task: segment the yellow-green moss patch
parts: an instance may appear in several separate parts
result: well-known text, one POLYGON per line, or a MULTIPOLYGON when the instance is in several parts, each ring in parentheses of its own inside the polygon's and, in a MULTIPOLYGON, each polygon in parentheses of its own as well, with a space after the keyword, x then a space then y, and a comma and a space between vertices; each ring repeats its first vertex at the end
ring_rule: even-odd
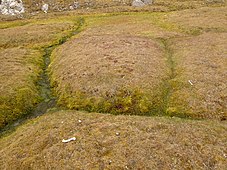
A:
POLYGON ((0 127, 2 127, 8 123, 16 119, 29 112, 39 100, 39 93, 37 88, 35 84, 38 80, 38 77, 41 72, 42 58, 42 54, 36 50, 32 50, 21 48, 10 48, 8 49, 0 50, 0 61, 1 65, 0 72, 0 78, 1 76, 0 83, 1 86, 0 91, 0 116, 1 114, 0 123, 0 127))

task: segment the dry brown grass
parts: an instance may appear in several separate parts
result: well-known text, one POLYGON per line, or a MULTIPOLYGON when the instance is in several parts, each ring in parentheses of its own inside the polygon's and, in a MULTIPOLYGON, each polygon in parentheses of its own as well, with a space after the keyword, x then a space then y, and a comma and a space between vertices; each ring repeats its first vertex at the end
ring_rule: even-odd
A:
POLYGON ((227 71, 226 73, 227 65, 227 61, 226 57, 227 51, 227 33, 208 33, 195 37, 186 38, 173 41, 174 58, 176 65, 176 71, 177 75, 175 79, 172 80, 174 91, 171 98, 170 106, 177 108, 175 111, 179 111, 188 112, 188 114, 191 114, 196 117, 209 118, 219 118, 227 116, 227 71), (189 79, 193 84, 192 86, 188 81, 189 79), (182 85, 177 87, 177 84, 182 84, 182 85))
POLYGON ((57 41, 61 38, 63 30, 70 30, 73 25, 74 24, 69 22, 61 23, 51 23, 45 24, 45 21, 44 23, 30 24, 29 24, 22 26, 4 29, 1 30, 0 35, 0 46, 5 48, 21 46, 26 46, 32 48, 47 46, 53 44, 53 42, 57 43, 57 41))
MULTIPOLYGON (((222 118, 226 116, 225 75, 226 61, 224 57, 217 56, 218 54, 225 55, 225 40, 221 38, 226 35, 218 32, 225 32, 225 27, 222 22, 216 21, 216 29, 212 28, 212 24, 204 25, 205 22, 211 21, 213 15, 217 20, 225 15, 224 7, 219 8, 210 8, 209 16, 207 13, 207 8, 202 8, 199 14, 205 18, 200 17, 192 19, 190 24, 182 24, 187 16, 187 10, 181 21, 178 25, 173 21, 173 17, 179 15, 183 12, 177 12, 160 14, 156 13, 151 14, 145 13, 140 14, 108 15, 96 15, 95 17, 87 16, 86 21, 87 26, 83 32, 73 40, 65 44, 55 51, 52 57, 53 61, 50 69, 52 74, 52 83, 57 93, 60 97, 58 103, 72 109, 83 109, 92 111, 109 112, 118 112, 132 114, 132 112, 139 113, 138 109, 130 109, 137 105, 144 105, 146 112, 150 109, 160 114, 165 114, 199 118, 222 118), (212 89, 217 82, 224 82, 220 85, 221 91, 214 93, 207 100, 207 94, 208 86, 190 96, 191 88, 188 82, 192 76, 185 76, 190 72, 193 74, 197 73, 199 68, 207 70, 210 69, 217 78, 209 88, 212 89), (213 69, 210 65, 202 67, 203 61, 201 57, 208 53, 209 62, 217 62, 222 63, 222 67, 216 66, 221 70, 213 69), (202 65, 192 66, 185 66, 179 61, 182 56, 182 62, 197 61, 202 65), (134 96, 144 96, 142 103, 136 103, 132 102, 134 96), (187 36, 193 36, 210 31, 218 33, 213 34, 207 33, 199 38, 187 36), (160 40, 172 42, 170 47, 164 47, 160 40), (171 69, 176 70, 178 77, 173 79, 171 69), (198 33, 197 29, 199 25, 204 27, 198 33), (185 71, 185 67, 191 67, 190 71, 185 71), (166 80, 170 83, 170 88, 165 84, 166 80), (219 43, 218 49, 211 49, 219 43), (139 90, 138 95, 133 92, 135 89, 139 90), (217 58, 211 55, 211 51, 216 54, 217 58), (170 38, 180 37, 175 41, 170 38), (115 103, 116 95, 119 100, 115 103), (214 11, 218 11, 216 16, 214 11), (123 89, 123 92, 117 93, 123 89), (130 94, 127 94, 127 88, 130 94), (124 98, 123 101, 118 98, 124 98), (201 19, 200 23, 196 22, 201 19), (193 39, 193 43, 189 42, 193 39), (174 50, 173 54, 170 52, 174 50), (102 107, 107 109, 100 109, 102 107), (189 53, 190 49, 192 54, 189 53)), ((204 84, 210 84, 209 80, 203 77, 202 72, 199 79, 203 79, 204 84)), ((176 21, 180 19, 176 17, 176 21)))
POLYGON ((114 15, 108 14, 98 15, 95 17, 87 17, 86 20, 87 25, 86 29, 87 31, 86 32, 82 32, 81 35, 90 35, 88 36, 97 35, 113 35, 142 36, 149 37, 153 39, 165 38, 169 38, 177 36, 182 36, 184 35, 183 30, 180 30, 180 28, 176 27, 172 24, 167 22, 165 23, 161 22, 165 19, 166 13, 124 13, 120 15, 114 15))
POLYGON ((192 9, 201 7, 205 5, 205 0, 155 0, 155 5, 163 6, 168 7, 168 9, 172 11, 172 10, 176 11, 174 10, 192 9))
POLYGON ((169 21, 183 29, 196 30, 187 32, 193 35, 198 35, 191 37, 184 37, 173 39, 169 48, 172 50, 171 56, 175 67, 176 77, 170 81, 170 83, 173 89, 173 93, 170 98, 169 109, 167 110, 170 114, 178 112, 186 113, 192 117, 207 118, 226 118, 227 114, 227 95, 226 97, 227 90, 226 73, 227 63, 226 56, 227 52, 225 49, 227 48, 226 33, 226 7, 222 7, 218 8, 204 8, 193 10, 188 10, 173 12, 165 17, 166 21, 169 21), (189 80, 193 83, 193 86, 190 85, 189 80))
POLYGON ((42 71, 40 67, 42 63, 42 55, 39 51, 35 50, 31 50, 23 48, 9 48, 0 50, 0 78, 1 76, 0 83, 0 126, 1 128, 8 123, 24 114, 30 109, 38 102, 39 98, 39 94, 38 89, 35 85, 35 80, 36 82, 41 71, 42 71))
MULTIPOLYGON (((226 84, 226 49, 227 39, 225 22, 226 12, 224 7, 219 8, 202 8, 198 10, 187 10, 169 13, 136 13, 89 15, 84 16, 86 25, 83 32, 55 50, 52 56, 52 62, 50 67, 52 82, 59 98, 59 102, 65 107, 76 109, 96 110, 100 112, 136 114, 150 113, 152 109, 162 115, 179 116, 183 115, 198 118, 224 119, 227 113, 226 102, 226 84), (189 80, 194 84, 190 86, 189 80)), ((107 114, 89 113, 73 111, 60 111, 50 113, 32 120, 17 128, 10 134, 5 133, 0 139, 0 169, 165 169, 227 169, 227 126, 226 121, 208 120, 193 120, 165 117, 116 116, 107 114), (74 136, 78 140, 65 144, 60 141, 74 136), (81 124, 78 120, 82 120, 81 124)), ((74 12, 64 12, 37 16, 30 20, 25 20, 10 22, 1 22, 0 43, 2 47, 0 53, 0 112, 0 126, 6 124, 6 119, 13 114, 13 120, 26 106, 25 110, 37 102, 38 97, 36 87, 34 83, 40 70, 40 51, 28 49, 28 48, 41 47, 56 43, 66 33, 64 29, 70 29, 74 23, 74 12), (21 49, 15 46, 26 46, 21 49), (58 17, 66 14, 70 16, 58 17), (31 34, 27 37, 27 32, 31 34)), ((157 5, 161 5, 167 11, 203 6, 202 1, 168 1, 157 0, 157 5)), ((119 10, 135 10, 139 10, 125 7, 119 10)))
MULTIPOLYGON (((91 98, 96 101, 90 101, 94 104, 100 100, 108 100, 112 98, 114 99, 120 90, 130 90, 133 94, 135 89, 137 89, 142 93, 144 93, 151 98, 160 93, 159 85, 166 76, 164 74, 169 70, 165 68, 165 59, 162 55, 162 49, 157 43, 146 38, 134 37, 100 35, 102 36, 84 36, 64 44, 53 53, 53 64, 51 65, 53 84, 58 84, 57 90, 60 96, 60 101, 67 104, 67 107, 72 108, 80 108, 81 106, 77 107, 78 103, 76 102, 81 96, 73 93, 82 93, 86 96, 84 100, 91 98), (67 95, 72 95, 71 98, 67 95), (68 94, 64 96, 66 92, 68 94), (71 99, 75 101, 70 101, 71 99)), ((110 110, 111 112, 121 108, 127 112, 131 112, 132 111, 130 107, 134 107, 132 101, 132 94, 122 94, 124 96, 118 96, 128 98, 129 108, 124 108, 120 103, 110 110)))
POLYGON ((168 21, 181 26, 186 27, 196 28, 200 29, 204 31, 214 31, 222 32, 227 31, 227 26, 226 28, 227 22, 227 8, 226 6, 224 7, 215 8, 211 8, 205 7, 207 8, 202 8, 190 10, 186 10, 169 13, 171 14, 166 17, 166 22, 168 22, 168 21))
POLYGON ((159 85, 164 73, 166 73, 164 57, 162 57, 162 50, 158 43, 146 38, 135 37, 119 36, 100 35, 96 36, 84 36, 73 40, 63 45, 54 52, 53 57, 53 63, 50 68, 55 71, 57 75, 53 75, 54 77, 58 75, 59 81, 66 85, 66 84, 70 84, 74 90, 78 89, 88 91, 92 91, 96 89, 98 92, 102 94, 111 89, 114 91, 116 87, 129 86, 138 86, 147 90, 152 89, 159 85))
POLYGON ((29 81, 29 77, 32 77, 38 74, 42 70, 39 67, 42 62, 41 53, 36 50, 31 50, 23 48, 7 48, 9 49, 4 49, 0 51, 1 56, 0 54, 1 60, 0 58, 1 64, 1 77, 0 81, 1 87, 1 94, 5 95, 13 89, 15 88, 11 87, 17 84, 23 86, 28 79, 29 81), (34 74, 33 76, 31 75, 34 74))
POLYGON ((76 38, 66 43, 54 51, 50 68, 52 75, 52 84, 56 86, 56 90, 59 96, 59 104, 65 105, 69 108, 91 110, 106 112, 118 112, 132 114, 135 112, 148 112, 149 105, 157 106, 156 110, 161 110, 163 106, 161 86, 163 79, 167 79, 167 74, 169 70, 166 65, 163 48, 159 43, 148 38, 138 36, 143 29, 139 23, 139 18, 124 16, 105 18, 94 18, 95 22, 91 19, 87 21, 88 28, 76 38), (128 23, 123 23, 125 17, 129 19, 128 23), (134 102, 136 97, 140 101, 134 102), (132 22, 133 19, 137 20, 137 22, 132 22), (115 101, 119 99, 125 101, 115 101), (139 109, 134 109, 139 106, 139 109))
POLYGON ((70 111, 60 111, 47 114, 39 118, 33 120, 19 127, 10 135, 0 139, 0 169, 102 169, 202 169, 218 169, 223 170, 227 168, 227 161, 226 157, 227 153, 227 128, 226 123, 213 121, 200 121, 184 120, 176 118, 169 118, 126 116, 118 116, 70 111), (62 139, 67 139, 74 136, 78 139, 69 143, 62 143, 62 139), (82 120, 81 124, 77 120, 82 120))
POLYGON ((133 114, 136 113, 144 114, 144 112, 165 114, 165 101, 164 96, 166 92, 163 88, 163 80, 168 78, 170 71, 167 64, 163 45, 159 43, 159 39, 186 35, 182 31, 169 24, 157 24, 156 22, 165 15, 163 14, 148 14, 135 14, 115 15, 107 14, 92 16, 86 16, 86 25, 85 30, 78 37, 55 50, 52 56, 52 63, 50 67, 52 80, 52 83, 59 97, 59 104, 72 109, 83 109, 92 111, 133 114))

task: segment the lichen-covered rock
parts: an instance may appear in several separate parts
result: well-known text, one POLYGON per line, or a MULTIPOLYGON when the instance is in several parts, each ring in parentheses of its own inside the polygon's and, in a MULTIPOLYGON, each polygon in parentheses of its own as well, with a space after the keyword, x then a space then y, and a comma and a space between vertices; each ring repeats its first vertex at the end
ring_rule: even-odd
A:
POLYGON ((15 15, 20 14, 25 12, 25 10, 23 6, 23 4, 21 0, 2 0, 0 6, 0 14, 7 15, 15 15))

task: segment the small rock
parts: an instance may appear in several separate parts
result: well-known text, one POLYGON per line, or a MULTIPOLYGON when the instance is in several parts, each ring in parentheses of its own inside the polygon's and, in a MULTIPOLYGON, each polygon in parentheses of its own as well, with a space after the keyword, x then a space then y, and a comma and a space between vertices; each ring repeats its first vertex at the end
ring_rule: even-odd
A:
POLYGON ((79 123, 82 123, 82 120, 78 120, 79 123))
POLYGON ((49 6, 48 4, 44 4, 43 6, 42 4, 41 10, 45 13, 47 13, 49 6))
POLYGON ((73 6, 69 6, 69 7, 70 10, 74 10, 74 7, 73 6))

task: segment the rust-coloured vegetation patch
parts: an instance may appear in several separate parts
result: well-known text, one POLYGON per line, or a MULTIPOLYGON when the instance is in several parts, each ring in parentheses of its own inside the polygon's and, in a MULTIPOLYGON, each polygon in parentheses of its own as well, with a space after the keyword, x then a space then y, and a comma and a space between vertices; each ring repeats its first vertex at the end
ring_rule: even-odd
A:
POLYGON ((10 135, 0 139, 0 169, 109 169, 113 170, 120 169, 218 169, 223 170, 227 168, 227 128, 226 123, 214 121, 196 121, 162 117, 163 118, 153 117, 123 116, 108 115, 93 113, 88 113, 72 111, 60 111, 46 114, 39 118, 33 120, 26 124, 19 127, 10 135), (62 139, 67 139, 75 136, 77 140, 67 143, 62 143, 62 139))
POLYGON ((173 50, 173 58, 175 62, 176 66, 176 76, 171 82, 173 88, 173 92, 170 98, 169 106, 171 107, 169 111, 174 113, 175 112, 182 112, 193 117, 206 118, 223 118, 227 116, 227 57, 226 59, 227 51, 227 33, 206 33, 199 36, 181 39, 177 39, 173 41, 171 46, 173 50))
MULTIPOLYGON (((92 36, 81 36, 71 41, 66 43, 54 51, 52 58, 51 73, 53 85, 56 85, 56 91, 60 96, 59 103, 72 109, 82 109, 118 113, 127 113, 132 114, 135 112, 149 112, 150 107, 162 105, 162 102, 160 98, 162 92, 159 86, 162 84, 162 79, 166 78, 166 76, 168 69, 165 65, 165 58, 162 49, 158 43, 147 38, 119 35, 116 36, 112 35, 96 35, 92 36)), ((161 108, 155 108, 158 110, 161 108)))
POLYGON ((0 127, 2 127, 8 123, 18 118, 23 114, 27 113, 39 100, 38 95, 38 89, 34 84, 37 80, 39 75, 41 71, 40 65, 42 64, 42 57, 41 53, 35 50, 31 50, 22 48, 10 48, 8 49, 0 50, 0 78, 1 76, 0 83, 0 127))

